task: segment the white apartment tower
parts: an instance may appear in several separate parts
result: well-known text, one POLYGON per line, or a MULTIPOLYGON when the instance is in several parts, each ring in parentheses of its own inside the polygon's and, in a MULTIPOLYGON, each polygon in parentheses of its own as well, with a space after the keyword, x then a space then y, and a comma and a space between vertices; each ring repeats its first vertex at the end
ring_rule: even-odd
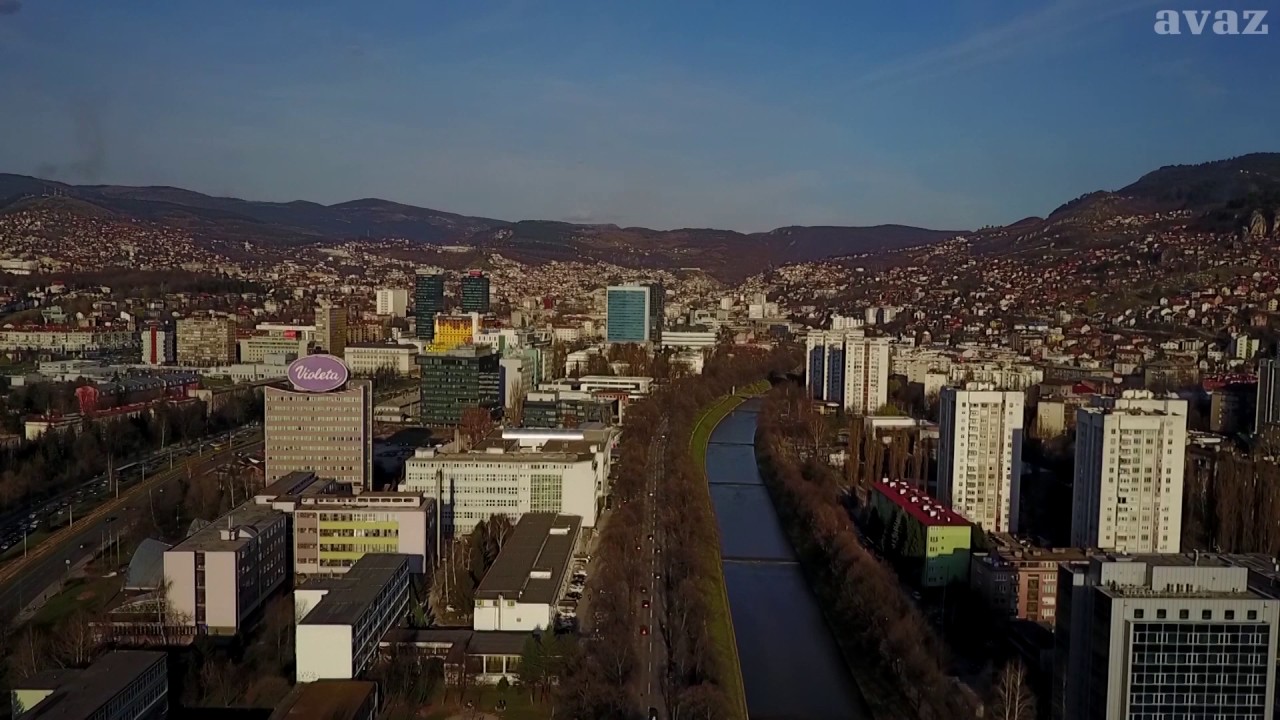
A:
POLYGON ((383 316, 405 317, 407 313, 409 290, 402 288, 387 288, 376 290, 376 314, 383 316))
POLYGON ((971 383, 964 389, 944 388, 941 393, 940 432, 938 455, 938 495, 943 503, 989 532, 1016 532, 1018 528, 1018 512, 1024 427, 1024 394, 1019 391, 999 391, 989 384, 971 383))
POLYGON ((1158 398, 1147 391, 1127 391, 1119 398, 1094 397, 1093 407, 1078 409, 1071 540, 1073 546, 1101 548, 1131 553, 1171 553, 1180 551, 1182 505, 1187 433, 1187 401, 1174 398, 1158 398))
POLYGON ((890 355, 889 340, 884 337, 867 337, 863 331, 855 329, 835 331, 824 330, 810 331, 806 337, 807 385, 810 397, 816 400, 838 403, 848 412, 863 415, 871 415, 888 401, 890 355))

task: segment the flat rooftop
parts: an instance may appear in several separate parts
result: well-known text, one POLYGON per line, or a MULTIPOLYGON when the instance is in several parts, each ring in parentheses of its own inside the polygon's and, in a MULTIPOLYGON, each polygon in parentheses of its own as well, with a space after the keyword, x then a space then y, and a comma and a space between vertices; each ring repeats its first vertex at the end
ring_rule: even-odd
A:
POLYGON ((370 681, 325 679, 297 685, 271 715, 269 720, 313 720, 321 718, 328 720, 347 720, 355 718, 377 692, 377 683, 370 681))
POLYGON ((328 591, 314 607, 298 624, 327 625, 346 625, 355 623, 399 570, 408 565, 408 555, 376 553, 363 555, 343 576, 309 579, 297 585, 295 589, 308 590, 324 589, 328 591))
POLYGON ((557 600, 564 575, 570 562, 580 530, 581 517, 546 513, 528 513, 523 516, 502 548, 493 565, 481 581, 475 593, 476 599, 514 599, 523 603, 552 604, 557 600))
POLYGON ((204 527, 173 547, 170 551, 229 551, 238 549, 250 542, 251 538, 280 520, 284 514, 268 505, 258 505, 253 499, 204 527), (223 531, 229 529, 238 530, 232 539, 223 539, 223 531))
POLYGON ((14 689, 43 689, 55 691, 22 717, 26 720, 80 720, 91 717, 133 681, 153 665, 165 662, 165 653, 145 651, 121 651, 109 652, 84 670, 57 670, 39 674, 16 684, 14 689))

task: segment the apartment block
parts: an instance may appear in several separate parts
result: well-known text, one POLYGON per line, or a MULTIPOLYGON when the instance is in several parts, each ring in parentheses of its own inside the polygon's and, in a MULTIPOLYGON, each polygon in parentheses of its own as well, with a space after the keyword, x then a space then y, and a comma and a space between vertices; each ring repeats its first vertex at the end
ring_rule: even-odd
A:
POLYGON ((247 618, 258 609, 288 577, 290 540, 287 514, 250 501, 196 532, 164 553, 163 562, 166 596, 175 624, 196 627, 199 631, 217 635, 234 635, 247 618))
POLYGON ((172 328, 153 323, 143 328, 140 333, 140 337, 142 349, 141 362, 148 365, 165 365, 174 364, 177 359, 177 341, 176 334, 172 328))
POLYGON ((409 293, 407 289, 399 288, 377 289, 376 295, 375 310, 378 315, 404 318, 407 314, 409 293))
POLYGON ((998 391, 988 384, 972 383, 966 389, 944 388, 941 394, 938 459, 938 496, 944 504, 989 532, 1016 532, 1019 526, 1018 517, 1024 428, 1024 394, 1019 391, 998 391))
POLYGON ((890 363, 890 348, 888 339, 883 337, 867 337, 861 329, 835 331, 825 330, 810 331, 806 336, 806 353, 807 363, 806 384, 809 396, 816 400, 838 404, 849 412, 866 416, 871 415, 888 402, 888 387, 890 363))
POLYGON ((301 683, 327 679, 353 679, 359 677, 375 662, 381 637, 407 615, 410 598, 410 575, 408 559, 403 555, 371 554, 364 556, 342 576, 309 580, 299 584, 294 591, 295 611, 298 620, 295 643, 297 681, 301 683))
POLYGON ((905 482, 886 480, 872 484, 871 505, 881 537, 870 538, 897 558, 919 565, 918 583, 922 587, 943 587, 954 582, 964 582, 968 576, 972 529, 971 523, 905 482))
POLYGON ((469 533, 479 523, 498 513, 516 520, 528 513, 572 514, 582 518, 582 526, 594 528, 609 487, 612 448, 617 440, 617 432, 611 428, 560 430, 502 429, 466 452, 452 446, 419 449, 406 463, 406 478, 401 490, 418 493, 438 503, 443 534, 453 537, 469 533))
POLYGON ((1280 601, 1249 589, 1250 571, 1212 555, 1098 555, 1087 562, 1063 563, 1059 570, 1052 711, 1055 720, 1117 720, 1171 718, 1219 718, 1272 720, 1276 681, 1277 626, 1280 621, 1280 601))
POLYGON ((528 632, 552 628, 556 605, 568 587, 570 562, 577 543, 582 520, 575 516, 546 513, 529 513, 521 518, 476 590, 473 617, 473 629, 477 631, 528 632))
POLYGON ((1126 391, 1120 398, 1095 397, 1093 407, 1078 409, 1072 516, 1072 545, 1128 552, 1176 552, 1180 550, 1187 428, 1187 401, 1175 398, 1158 398, 1148 391, 1126 391))
POLYGON ((12 717, 16 720, 164 720, 169 708, 167 659, 164 652, 115 650, 107 653, 84 669, 67 668, 42 672, 28 678, 15 680, 10 687, 12 717))
POLYGON ((372 480, 373 446, 372 417, 372 383, 366 379, 349 380, 342 389, 326 392, 309 392, 272 387, 264 388, 265 411, 264 416, 266 482, 270 483, 294 471, 311 471, 323 478, 336 480, 358 490, 368 489, 372 480))
POLYGON ((236 324, 234 319, 226 318, 186 318, 177 320, 177 360, 180 365, 191 366, 215 366, 228 365, 236 362, 236 324))
POLYGON ((1061 563, 1085 561, 1089 555, 1086 550, 1074 548, 1052 549, 1020 546, 1016 541, 1007 545, 994 547, 989 552, 972 554, 969 578, 971 589, 985 600, 988 606, 997 613, 1011 619, 1026 620, 1052 626, 1056 621, 1058 569, 1061 563))

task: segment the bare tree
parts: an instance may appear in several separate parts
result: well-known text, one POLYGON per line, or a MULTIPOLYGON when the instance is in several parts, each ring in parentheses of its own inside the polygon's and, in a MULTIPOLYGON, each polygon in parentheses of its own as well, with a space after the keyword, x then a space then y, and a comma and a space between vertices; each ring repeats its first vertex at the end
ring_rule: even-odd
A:
POLYGON ((527 390, 524 386, 523 378, 517 378, 513 383, 510 392, 510 399, 506 411, 506 424, 510 427, 523 427, 525 405, 527 394, 527 390))
POLYGON ((1033 720, 1035 716, 1035 697, 1027 686, 1025 669, 1020 661, 1014 660, 1003 667, 996 679, 991 704, 991 717, 995 720, 1033 720))
POLYGON ((55 652, 66 665, 74 667, 83 667, 88 665, 92 660, 97 647, 97 642, 92 624, 93 617, 82 608, 72 612, 58 627, 54 640, 55 652))
POLYGON ((487 409, 477 406, 464 409, 461 415, 459 428, 469 445, 474 445, 488 435, 494 427, 494 422, 491 414, 487 409))

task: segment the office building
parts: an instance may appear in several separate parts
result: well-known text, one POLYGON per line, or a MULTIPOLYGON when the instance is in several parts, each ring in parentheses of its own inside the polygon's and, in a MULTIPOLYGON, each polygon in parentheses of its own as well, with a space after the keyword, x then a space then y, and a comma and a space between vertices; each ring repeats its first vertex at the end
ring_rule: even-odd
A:
POLYGON ((420 269, 416 274, 413 301, 416 337, 429 342, 434 339, 435 316, 445 311, 444 290, 445 284, 443 275, 420 269))
POLYGON ((1019 391, 996 391, 990 385, 972 384, 968 389, 944 388, 941 395, 938 459, 938 494, 943 503, 989 532, 1017 532, 1022 458, 1024 411, 1024 394, 1019 391))
POLYGON ((498 513, 515 520, 530 512, 568 513, 582 518, 583 527, 594 527, 609 489, 612 447, 617 441, 617 431, 610 428, 559 430, 504 429, 498 431, 467 452, 453 446, 419 449, 406 463, 404 491, 418 493, 438 503, 439 523, 445 536, 460 536, 471 532, 477 524, 498 513))
POLYGON ((851 413, 869 417, 888 402, 890 355, 888 337, 868 337, 860 330, 822 331, 810 331, 806 337, 806 352, 807 364, 806 383, 810 398, 839 405, 851 413))
POLYGON ((275 360, 274 364, 286 364, 308 354, 308 341, 298 338, 295 333, 293 337, 282 335, 257 335, 239 340, 240 363, 264 363, 275 360))
POLYGON ((375 311, 377 315, 402 318, 406 316, 408 308, 408 300, 409 294, 408 290, 401 288, 377 289, 375 311))
POLYGON ((301 683, 327 679, 353 679, 359 677, 376 661, 381 637, 406 616, 410 600, 410 572, 407 558, 401 555, 370 554, 362 557, 342 576, 309 580, 299 584, 294 591, 295 616, 299 618, 295 638, 295 665, 297 681, 301 683))
POLYGON ((612 425, 620 421, 619 403, 615 398, 599 397, 591 393, 569 390, 558 390, 549 392, 537 391, 527 393, 524 400, 521 427, 534 429, 575 428, 585 423, 599 423, 603 425, 612 425))
POLYGON ((153 323, 146 326, 141 330, 140 337, 142 349, 141 362, 148 365, 165 365, 174 364, 177 359, 177 341, 176 334, 172 328, 157 323, 153 323))
POLYGON ((1097 556, 1086 562, 1062 564, 1059 572, 1052 710, 1055 720, 1117 720, 1171 718, 1242 718, 1272 720, 1280 601, 1257 593, 1249 588, 1250 571, 1212 555, 1097 556))
POLYGON ((84 669, 69 668, 45 671, 28 678, 14 680, 11 687, 12 717, 16 720, 164 720, 169 709, 167 654, 160 652, 116 650, 107 653, 84 669))
POLYGON ((1259 433, 1270 430, 1271 426, 1280 424, 1280 358, 1264 358, 1259 363, 1254 432, 1259 433))
POLYGON ((326 355, 313 355, 298 360, 288 367, 288 375, 292 380, 299 372, 307 376, 332 372, 341 382, 317 385, 304 380, 302 385, 295 381, 292 389, 270 387, 264 388, 265 479, 269 484, 294 471, 310 471, 322 478, 335 480, 358 492, 369 488, 372 479, 373 433, 372 425, 373 391, 371 382, 363 379, 347 380, 348 369, 339 359, 326 355))
POLYGON ((607 316, 606 325, 606 340, 610 343, 648 343, 655 331, 654 324, 655 312, 653 287, 638 285, 608 286, 606 293, 607 316))
POLYGON ((718 332, 711 330, 698 330, 686 329, 684 330, 664 330, 661 343, 663 348, 685 348, 700 349, 715 346, 718 340, 718 332))
POLYGON ((273 712, 267 720, 377 720, 380 708, 380 696, 377 682, 356 680, 320 680, 295 686, 273 712))
POLYGON ((871 507, 875 517, 875 526, 882 530, 881 537, 870 538, 898 559, 905 560, 918 568, 918 582, 921 587, 944 587, 954 582, 964 582, 968 576, 972 529, 969 522, 903 481, 885 480, 872 484, 871 507))
POLYGON ((405 377, 417 374, 418 367, 415 361, 418 351, 414 345, 381 343, 365 343, 349 344, 344 351, 344 360, 352 373, 359 376, 372 376, 380 372, 385 372, 405 377))
POLYGON ((665 288, 661 282, 654 282, 646 285, 649 290, 649 330, 648 341, 656 347, 661 345, 665 323, 665 288))
POLYGON ((324 352, 339 358, 343 357, 347 342, 349 315, 348 308, 344 305, 336 305, 326 302, 320 302, 315 311, 316 341, 317 346, 324 352))
POLYGON ((481 408, 495 414, 501 409, 500 356, 487 346, 464 345, 444 352, 431 352, 417 356, 420 376, 422 424, 429 426, 456 426, 460 424, 463 413, 470 408, 481 408))
POLYGON ((290 571, 288 560, 290 542, 287 516, 271 507, 256 504, 251 500, 191 535, 164 553, 163 562, 166 597, 174 624, 196 627, 198 631, 218 635, 234 635, 247 618, 261 607, 274 591, 283 584, 290 571))
POLYGON ((568 588, 570 562, 578 541, 581 517, 548 513, 529 513, 521 518, 503 546, 494 562, 479 584, 474 594, 473 627, 474 631, 525 632, 546 630, 552 627, 558 602, 568 588))
POLYGON ((340 494, 321 494, 303 497, 293 511, 295 573, 299 575, 338 575, 346 573, 363 557, 370 554, 400 554, 408 559, 410 572, 420 574, 424 572, 431 556, 432 502, 424 499, 421 493, 397 492, 366 492, 356 496, 340 494))
POLYGON ((430 349, 435 352, 444 352, 463 345, 472 344, 479 327, 479 315, 475 314, 461 315, 448 315, 440 314, 435 317, 435 328, 430 349))
POLYGON ((1123 552, 1176 552, 1180 550, 1187 428, 1187 401, 1174 398, 1158 398, 1148 391, 1125 391, 1121 398, 1094 397, 1094 407, 1078 409, 1072 515, 1072 546, 1095 547, 1123 552))
POLYGON ((461 310, 465 313, 473 312, 483 314, 490 312, 491 299, 490 290, 490 279, 479 270, 471 270, 461 281, 461 310))
POLYGON ((988 607, 996 614, 1006 618, 1031 621, 1052 627, 1056 621, 1058 569, 1063 562, 1079 562, 1088 559, 1088 551, 1076 548, 1051 549, 1023 546, 1014 541, 1007 544, 994 546, 989 552, 972 554, 969 583, 972 590, 985 600, 988 607))
POLYGON ((234 319, 226 318, 185 318, 177 320, 177 357, 179 365, 190 366, 220 366, 236 363, 236 323, 234 319))

